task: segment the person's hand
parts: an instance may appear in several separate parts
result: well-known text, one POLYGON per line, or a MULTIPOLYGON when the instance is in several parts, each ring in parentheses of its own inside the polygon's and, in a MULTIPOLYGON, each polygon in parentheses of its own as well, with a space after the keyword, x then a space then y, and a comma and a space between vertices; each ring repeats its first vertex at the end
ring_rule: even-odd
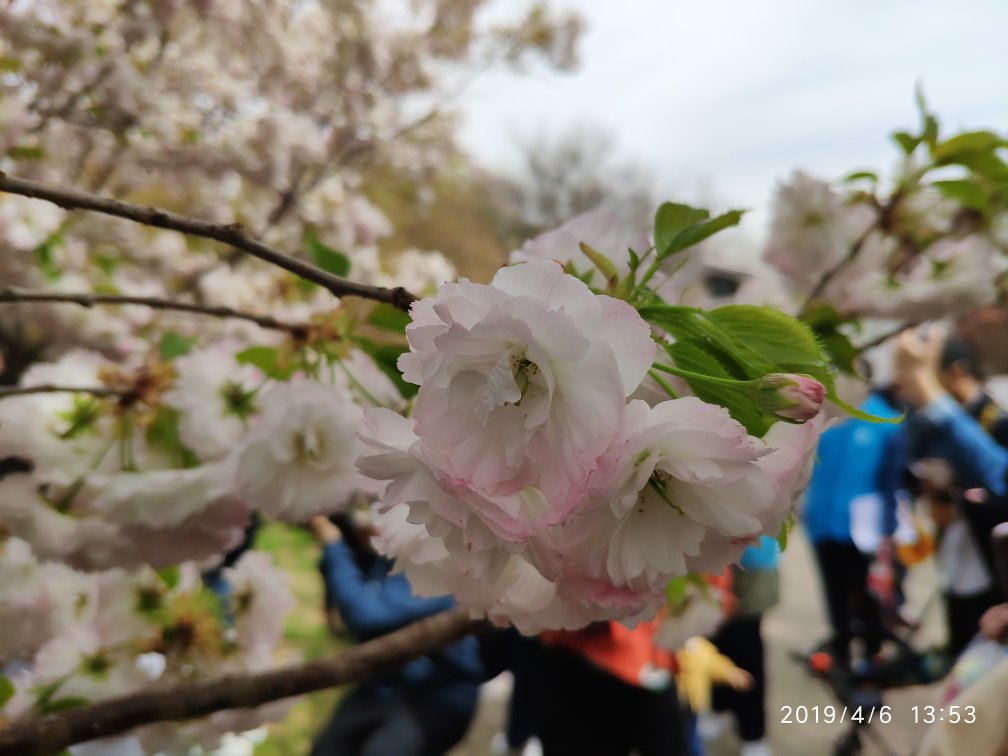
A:
POLYGON ((322 543, 334 543, 342 540, 342 533, 326 516, 315 516, 310 522, 310 528, 317 539, 322 543))
POLYGON ((1003 643, 1008 635, 1008 603, 1002 603, 994 606, 988 609, 982 616, 980 620, 980 630, 983 635, 996 642, 1003 643))
POLYGON ((923 332, 916 329, 907 329, 898 335, 894 357, 894 378, 901 396, 916 408, 921 408, 942 396, 945 392, 938 378, 938 365, 944 338, 942 334, 933 329, 923 332))

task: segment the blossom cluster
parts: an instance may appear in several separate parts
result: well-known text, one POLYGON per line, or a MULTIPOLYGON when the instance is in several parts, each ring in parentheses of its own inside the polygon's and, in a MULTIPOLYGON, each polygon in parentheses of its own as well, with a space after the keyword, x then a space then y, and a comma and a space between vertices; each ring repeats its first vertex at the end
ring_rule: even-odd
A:
POLYGON ((898 188, 885 197, 847 185, 836 185, 797 171, 779 186, 773 206, 773 217, 763 258, 785 278, 791 289, 811 306, 828 304, 843 318, 878 318, 920 322, 934 317, 960 314, 971 308, 996 301, 1002 293, 1004 276, 1008 271, 1008 212, 994 213, 989 221, 980 213, 943 194, 938 187, 912 180, 919 175, 908 165, 898 188))
MULTIPOLYGON (((158 206, 214 223, 243 223, 251 235, 286 252, 308 251, 319 240, 348 260, 357 281, 380 282, 388 277, 378 253, 394 226, 365 190, 371 165, 424 195, 455 146, 449 120, 442 117, 447 62, 518 63, 535 54, 560 67, 570 65, 579 29, 576 17, 538 6, 524 14, 505 9, 492 24, 480 12, 485 3, 423 0, 406 15, 388 3, 276 2, 272 0, 222 0, 135 2, 41 0, 0 9, 0 169, 20 177, 70 185, 137 204, 158 206)), ((14 252, 0 259, 0 279, 6 285, 46 292, 100 292, 177 298, 261 312, 266 301, 272 316, 300 320, 332 308, 328 294, 301 290, 287 273, 233 258, 219 261, 220 245, 171 232, 64 210, 19 196, 0 196, 0 244, 14 252)), ((160 330, 192 331, 191 319, 165 319, 139 307, 123 311, 35 303, 0 307, 0 330, 26 350, 53 360, 69 348, 88 347, 115 359, 130 354, 160 330)), ((445 262, 409 251, 396 272, 396 285, 423 284, 445 273, 445 262)), ((204 326, 225 335, 236 335, 233 321, 204 326)))
POLYGON ((411 419, 382 408, 365 410, 367 452, 358 462, 363 473, 388 482, 377 506, 382 548, 395 557, 417 591, 426 594, 451 593, 473 612, 531 633, 546 628, 576 628, 604 618, 631 621, 653 614, 664 599, 667 582, 690 571, 720 571, 762 533, 776 534, 789 511, 818 437, 820 418, 801 424, 776 423, 762 439, 753 436, 723 408, 689 395, 649 404, 627 398, 637 390, 657 355, 650 327, 628 303, 597 293, 553 262, 530 262, 501 269, 488 286, 462 280, 413 305, 407 333, 411 350, 399 359, 404 378, 420 387, 411 419))
POLYGON ((38 555, 86 569, 145 564, 160 568, 191 559, 207 559, 223 553, 241 541, 252 511, 295 522, 346 506, 375 485, 354 469, 364 399, 355 387, 367 386, 367 398, 395 408, 403 405, 397 390, 368 356, 356 349, 332 365, 325 375, 294 374, 286 381, 270 380, 252 365, 236 363, 236 345, 226 341, 199 348, 168 363, 152 360, 111 370, 97 354, 77 350, 66 353, 57 363, 38 363, 23 375, 23 387, 45 384, 122 389, 111 397, 69 392, 24 394, 0 401, 0 457, 21 460, 24 469, 0 478, 0 521, 7 532, 29 541, 38 555))
MULTIPOLYGON (((0 649, 13 690, 0 718, 11 719, 31 713, 39 714, 153 686, 210 678, 229 672, 261 670, 272 666, 284 616, 294 601, 283 577, 266 554, 250 551, 222 573, 230 585, 229 597, 217 597, 202 583, 196 565, 187 562, 170 573, 158 573, 149 568, 130 571, 114 568, 86 575, 58 562, 40 561, 27 542, 12 537, 0 542, 0 616, 18 618, 7 623, 0 649)), ((177 752, 179 743, 215 742, 224 732, 249 729, 265 716, 277 714, 275 710, 226 713, 181 728, 153 726, 136 731, 146 753, 177 752)))

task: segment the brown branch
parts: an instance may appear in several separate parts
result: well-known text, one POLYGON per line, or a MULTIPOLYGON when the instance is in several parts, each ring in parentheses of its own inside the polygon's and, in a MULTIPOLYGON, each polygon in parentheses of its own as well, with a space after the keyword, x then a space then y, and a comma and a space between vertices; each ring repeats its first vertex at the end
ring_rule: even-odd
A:
POLYGON ((7 398, 13 396, 43 393, 85 393, 100 397, 123 397, 125 393, 119 390, 106 387, 64 386, 49 384, 40 384, 29 386, 0 386, 0 399, 7 398))
POLYGON ((101 304, 116 305, 138 305, 154 309, 183 311, 217 317, 247 320, 267 329, 286 331, 295 335, 304 334, 310 326, 305 323, 293 323, 283 322, 270 317, 244 312, 221 306, 211 306, 159 298, 124 295, 107 295, 84 293, 40 292, 7 288, 0 290, 0 303, 26 303, 41 302, 74 304, 88 308, 101 304))
POLYGON ((857 353, 860 354, 879 345, 903 332, 903 331, 918 325, 922 321, 914 320, 908 320, 870 340, 864 343, 856 346, 857 353))
POLYGON ((156 208, 139 206, 77 190, 9 176, 0 171, 0 191, 48 201, 67 210, 86 210, 126 219, 144 225, 176 231, 221 242, 322 286, 336 296, 356 296, 381 302, 406 310, 417 297, 402 287, 390 288, 361 284, 336 276, 309 263, 268 247, 247 234, 240 224, 214 224, 186 217, 156 208))
POLYGON ((268 702, 368 679, 413 658, 430 653, 478 629, 481 623, 470 618, 463 610, 457 608, 417 622, 387 635, 367 642, 327 659, 254 674, 232 674, 214 680, 134 693, 51 714, 19 720, 0 730, 0 756, 41 756, 56 753, 72 744, 120 734, 139 726, 162 721, 178 721, 207 715, 220 710, 255 707, 268 702))

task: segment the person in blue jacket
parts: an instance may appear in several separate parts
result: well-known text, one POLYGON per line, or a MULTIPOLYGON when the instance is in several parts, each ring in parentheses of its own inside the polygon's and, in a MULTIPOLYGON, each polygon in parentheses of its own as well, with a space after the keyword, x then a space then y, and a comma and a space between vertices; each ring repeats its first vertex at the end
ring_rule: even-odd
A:
MULTIPOLYGON (((329 723, 316 738, 311 756, 359 755, 364 756, 422 756, 445 753, 463 738, 477 706, 479 685, 487 678, 476 636, 468 636, 432 654, 412 660, 387 675, 360 685, 341 701, 329 723)), ((349 634, 359 643, 379 637, 413 622, 451 608, 454 604, 452 597, 416 598, 404 574, 391 574, 392 561, 358 547, 358 554, 346 544, 348 540, 367 546, 366 539, 358 539, 356 533, 344 533, 326 517, 313 518, 310 526, 323 547, 320 567, 325 583, 327 602, 338 611, 349 634)), ((341 522, 344 530, 352 527, 341 522)))
MULTIPOLYGON (((864 640, 866 654, 870 656, 879 651, 884 635, 881 607, 868 588, 868 573, 878 545, 895 530, 896 493, 890 468, 900 439, 900 426, 894 423, 874 422, 851 418, 823 432, 818 446, 816 461, 807 491, 803 517, 806 531, 812 543, 820 570, 832 632, 832 654, 838 667, 850 668, 854 620, 860 624, 859 636, 864 640)), ((892 390, 884 388, 873 391, 861 406, 862 411, 881 418, 896 419, 904 413, 892 390)))
POLYGON ((901 335, 896 353, 896 380, 908 402, 917 409, 907 423, 907 461, 942 459, 947 463, 952 478, 939 486, 930 482, 925 491, 932 502, 932 516, 943 525, 939 546, 945 586, 946 619, 949 633, 948 651, 954 657, 964 650, 976 633, 983 612, 1005 599, 995 578, 996 568, 991 547, 991 532, 996 525, 1008 520, 1008 505, 1004 500, 1008 467, 1008 424, 1001 409, 983 393, 978 357, 954 338, 941 343, 940 334, 908 331, 901 335), (984 491, 980 496, 966 497, 965 490, 984 491))

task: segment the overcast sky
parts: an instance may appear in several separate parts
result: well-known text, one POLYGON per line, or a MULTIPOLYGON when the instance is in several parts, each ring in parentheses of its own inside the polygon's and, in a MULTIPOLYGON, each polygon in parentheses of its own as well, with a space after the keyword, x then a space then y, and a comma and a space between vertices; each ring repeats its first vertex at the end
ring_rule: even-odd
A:
POLYGON ((858 168, 890 169, 897 158, 887 134, 898 128, 917 128, 913 94, 918 79, 944 128, 1008 127, 1008 0, 691 0, 565 0, 556 5, 578 9, 589 25, 581 46, 582 66, 575 74, 557 74, 537 68, 524 76, 498 72, 483 76, 467 89, 459 101, 464 117, 461 140, 478 161, 497 170, 513 168, 518 138, 559 133, 580 122, 595 122, 613 134, 621 154, 649 167, 669 199, 702 183, 725 204, 754 209, 745 222, 747 235, 761 235, 767 222, 766 207, 776 181, 798 166, 831 178, 858 168))

